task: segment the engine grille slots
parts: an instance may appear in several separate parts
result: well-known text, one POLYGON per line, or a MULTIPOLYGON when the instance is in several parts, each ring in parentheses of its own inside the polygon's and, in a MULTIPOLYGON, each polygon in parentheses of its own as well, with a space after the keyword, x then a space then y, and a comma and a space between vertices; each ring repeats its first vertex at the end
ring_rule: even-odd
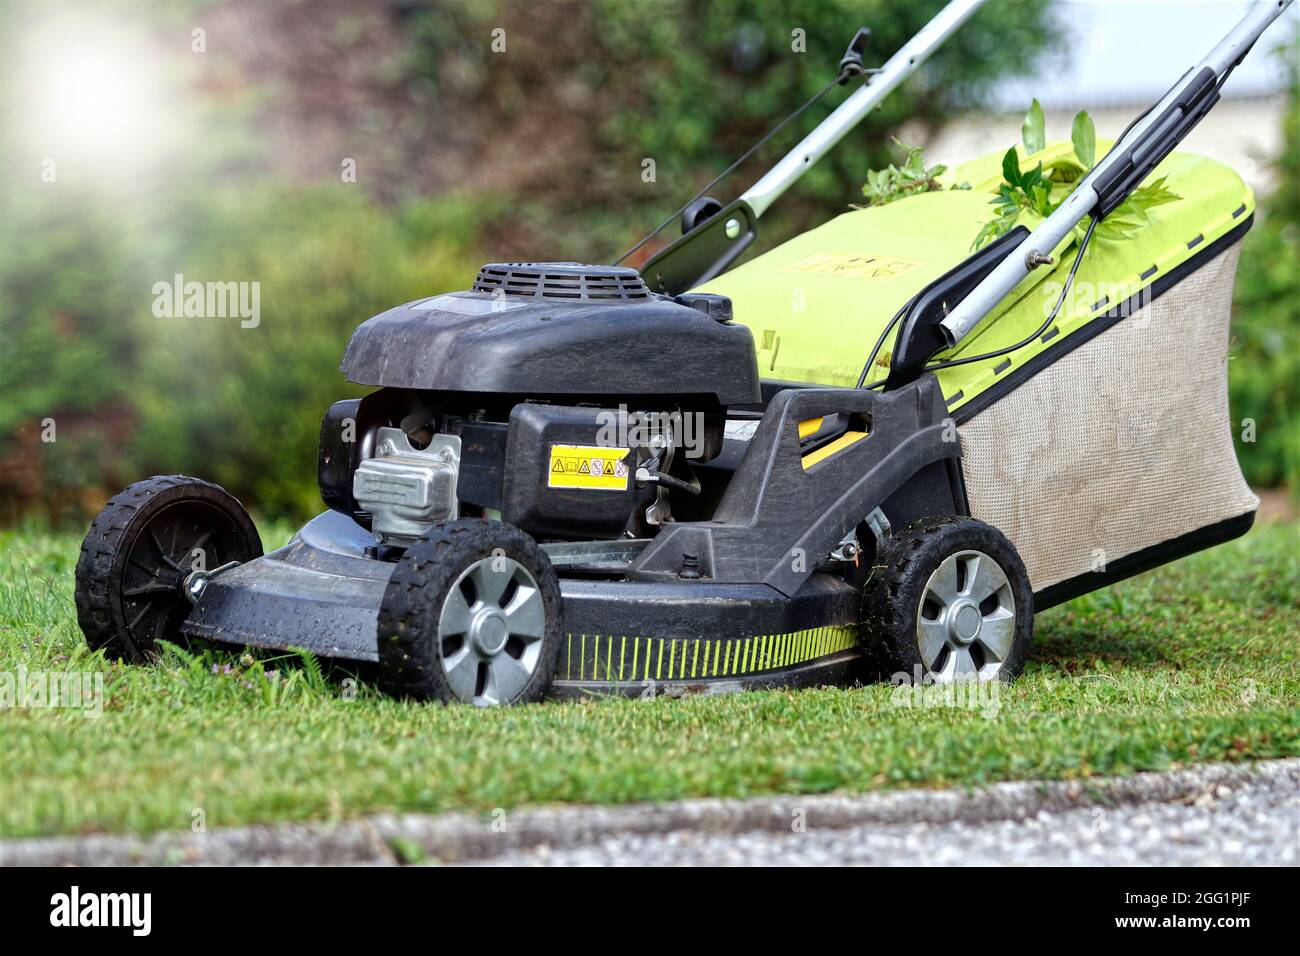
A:
POLYGON ((480 268, 471 291, 563 301, 612 303, 645 301, 651 297, 651 292, 637 270, 626 267, 588 265, 570 262, 551 263, 489 263, 480 268))

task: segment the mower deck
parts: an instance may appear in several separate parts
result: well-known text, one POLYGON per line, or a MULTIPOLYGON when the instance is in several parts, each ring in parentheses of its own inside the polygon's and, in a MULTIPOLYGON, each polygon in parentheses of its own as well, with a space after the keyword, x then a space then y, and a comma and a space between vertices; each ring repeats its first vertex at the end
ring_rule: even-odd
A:
MULTIPOLYGON (((560 573, 565 628, 551 696, 561 697, 603 694, 640 695, 653 686, 655 693, 722 692, 733 689, 849 682, 857 676, 863 656, 858 648, 858 590, 828 574, 816 573, 790 598, 765 585, 686 581, 680 583, 627 581, 611 577, 608 569, 618 561, 618 553, 598 555, 599 576, 566 576, 566 561, 573 562, 571 545, 556 545, 554 557, 560 573)), ((276 649, 303 648, 325 658, 363 662, 378 661, 376 619, 394 564, 365 555, 374 539, 352 519, 336 512, 326 512, 308 522, 285 547, 212 578, 181 629, 189 635, 223 643, 276 649)))

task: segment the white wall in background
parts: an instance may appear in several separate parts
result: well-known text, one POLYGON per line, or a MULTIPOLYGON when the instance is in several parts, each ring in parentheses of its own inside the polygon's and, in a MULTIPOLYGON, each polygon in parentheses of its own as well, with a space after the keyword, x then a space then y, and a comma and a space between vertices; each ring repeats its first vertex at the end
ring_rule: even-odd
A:
MULTIPOLYGON (((1067 39, 1058 53, 1042 59, 1031 76, 1004 82, 992 93, 990 108, 1015 109, 1036 95, 1046 107, 1085 107, 1092 110, 1110 106, 1145 105, 1159 98, 1186 70, 1197 63, 1238 21, 1252 5, 1244 0, 1057 0, 1053 13, 1067 39)), ((1283 56, 1300 56, 1294 45, 1300 25, 1300 5, 1293 5, 1262 37, 1225 86, 1224 98, 1269 95, 1281 91, 1286 83, 1283 56)))
MULTIPOLYGON (((1018 143, 1023 112, 1036 96, 1047 111, 1049 140, 1068 139, 1072 118, 1079 109, 1087 109, 1095 119, 1099 138, 1115 138, 1139 112, 1159 99, 1183 73, 1201 59, 1244 14, 1251 4, 1248 0, 1057 0, 1053 13, 1067 38, 1060 53, 1042 58, 1030 76, 1001 83, 990 95, 987 110, 967 113, 934 134, 918 126, 903 127, 900 138, 906 143, 925 145, 928 161, 953 164, 1018 143)), ((1224 98, 1179 147, 1230 164, 1256 192, 1267 192, 1274 181, 1270 164, 1282 147, 1281 128, 1287 74, 1283 57, 1300 58, 1295 42, 1300 32, 1300 7, 1298 3, 1267 31, 1224 87, 1224 98)))

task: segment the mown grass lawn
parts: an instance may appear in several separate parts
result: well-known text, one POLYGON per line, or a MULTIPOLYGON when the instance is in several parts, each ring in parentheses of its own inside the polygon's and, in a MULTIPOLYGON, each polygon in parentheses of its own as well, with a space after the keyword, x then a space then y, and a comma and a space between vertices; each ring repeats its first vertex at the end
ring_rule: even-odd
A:
POLYGON ((189 828, 200 812, 207 828, 251 822, 344 818, 381 810, 488 810, 538 802, 611 802, 917 786, 961 786, 1008 779, 1073 778, 1167 768, 1194 762, 1300 755, 1300 526, 1273 523, 1231 543, 1040 615, 1031 664, 1020 682, 1002 691, 994 708, 901 707, 890 685, 689 699, 605 700, 488 712, 393 702, 362 686, 351 700, 339 680, 323 680, 291 659, 248 663, 238 655, 171 656, 158 667, 135 669, 85 652, 70 599, 77 537, 29 532, 0 532, 0 670, 102 670, 107 689, 101 718, 62 709, 8 708, 0 712, 0 836, 189 828))

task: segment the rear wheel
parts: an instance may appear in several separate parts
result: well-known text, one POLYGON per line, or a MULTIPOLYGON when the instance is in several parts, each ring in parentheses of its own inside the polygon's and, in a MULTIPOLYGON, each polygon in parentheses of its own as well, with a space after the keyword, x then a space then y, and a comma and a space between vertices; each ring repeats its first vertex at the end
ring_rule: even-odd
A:
POLYGON ((543 695, 553 676, 561 633, 559 584, 549 560, 531 537, 512 525, 477 519, 467 519, 435 526, 400 558, 385 592, 378 620, 379 682, 383 691, 398 696, 491 706, 537 700, 543 695))
POLYGON ((230 562, 244 563, 263 554, 260 539, 251 519, 237 499, 215 484, 180 475, 153 477, 130 485, 111 500, 93 521, 81 548, 75 576, 75 601, 79 624, 91 649, 103 649, 108 656, 142 664, 155 656, 159 639, 183 643, 179 628, 192 607, 183 587, 192 571, 210 571, 230 562))
POLYGON ((1033 595, 1024 566, 1010 541, 993 527, 968 517, 922 518, 901 531, 878 558, 869 586, 863 615, 887 668, 913 676, 918 669, 940 684, 964 680, 1013 680, 1023 667, 1033 628, 1033 595))

